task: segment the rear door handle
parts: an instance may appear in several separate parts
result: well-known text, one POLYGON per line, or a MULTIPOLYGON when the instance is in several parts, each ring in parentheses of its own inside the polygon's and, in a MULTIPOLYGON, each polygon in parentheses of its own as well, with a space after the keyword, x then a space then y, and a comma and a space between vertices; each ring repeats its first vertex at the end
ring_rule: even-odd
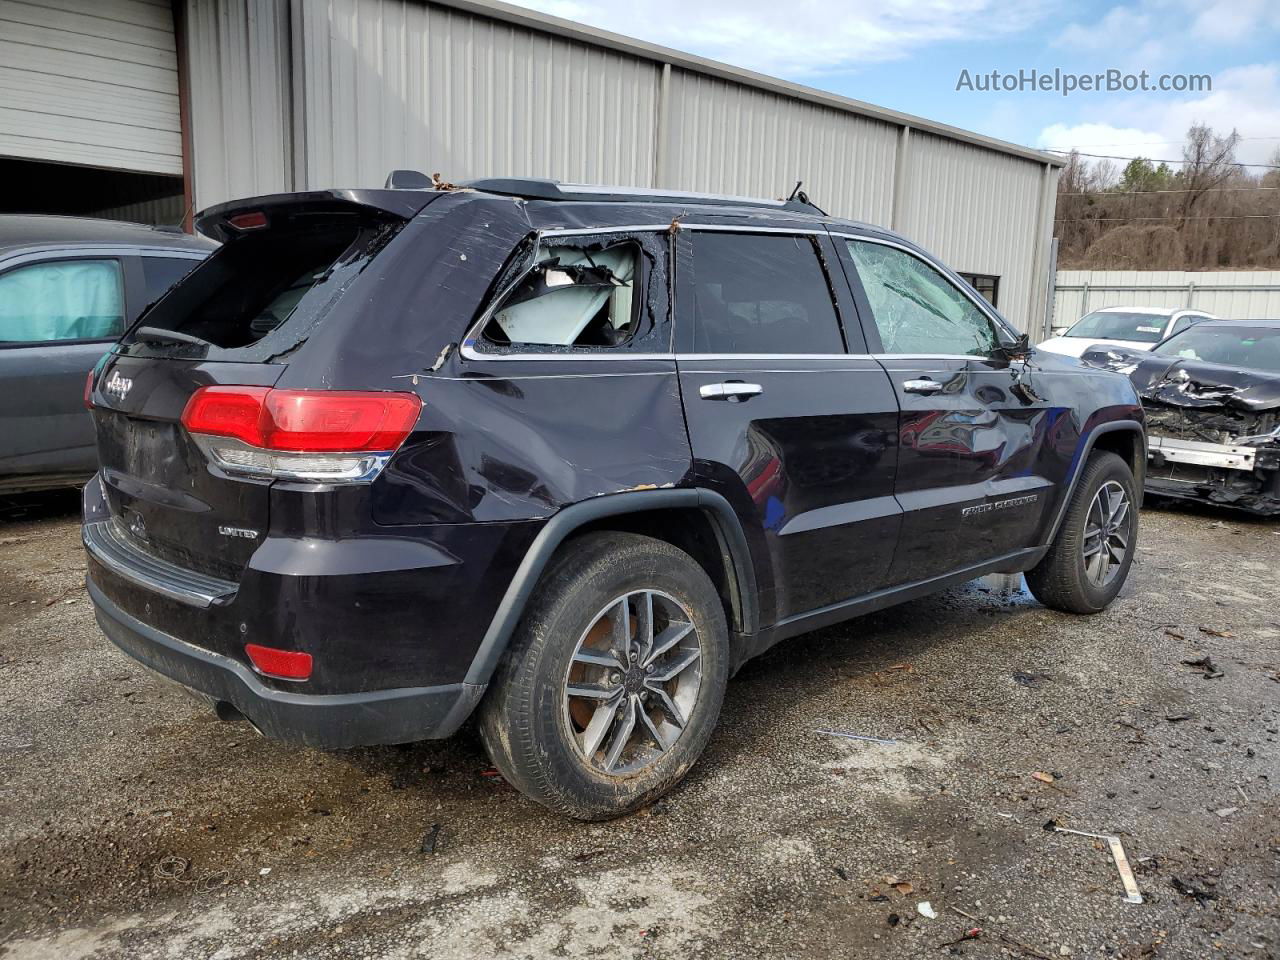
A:
POLYGON ((903 390, 908 393, 923 394, 932 394, 943 390, 943 383, 927 378, 905 380, 902 384, 903 390))
POLYGON ((702 385, 699 389, 699 396, 703 399, 740 402, 763 393, 763 387, 759 384, 737 381, 725 382, 702 385))

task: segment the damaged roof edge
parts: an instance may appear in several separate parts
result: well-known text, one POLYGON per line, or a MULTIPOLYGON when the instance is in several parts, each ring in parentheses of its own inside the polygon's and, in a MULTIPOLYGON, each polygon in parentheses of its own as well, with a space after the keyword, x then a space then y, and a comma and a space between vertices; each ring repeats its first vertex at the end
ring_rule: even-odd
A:
POLYGON ((607 48, 659 64, 665 63, 688 71, 738 83, 784 96, 984 148, 1058 168, 1066 164, 1064 158, 963 129, 806 86, 554 16, 494 0, 425 0, 431 4, 450 8, 474 15, 517 25, 599 47, 607 48))

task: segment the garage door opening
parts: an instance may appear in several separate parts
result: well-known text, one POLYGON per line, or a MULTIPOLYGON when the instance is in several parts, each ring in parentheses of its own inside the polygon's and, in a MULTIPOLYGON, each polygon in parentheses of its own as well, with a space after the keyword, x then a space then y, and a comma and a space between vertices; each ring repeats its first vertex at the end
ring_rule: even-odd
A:
POLYGON ((140 173, 21 159, 0 158, 0 213, 37 213, 125 220, 156 225, 181 225, 185 212, 182 176, 140 173))

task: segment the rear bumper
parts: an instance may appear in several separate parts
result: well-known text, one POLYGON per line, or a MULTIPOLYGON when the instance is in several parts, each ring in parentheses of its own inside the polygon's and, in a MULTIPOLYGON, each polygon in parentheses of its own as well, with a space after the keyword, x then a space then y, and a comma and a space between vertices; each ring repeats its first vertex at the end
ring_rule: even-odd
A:
POLYGON ((233 704, 264 736, 323 749, 336 749, 362 745, 400 743, 447 737, 460 727, 482 695, 486 687, 464 683, 341 694, 299 694, 267 687, 249 667, 229 657, 189 644, 149 626, 120 609, 89 579, 87 586, 101 630, 116 646, 147 667, 214 700, 233 704))

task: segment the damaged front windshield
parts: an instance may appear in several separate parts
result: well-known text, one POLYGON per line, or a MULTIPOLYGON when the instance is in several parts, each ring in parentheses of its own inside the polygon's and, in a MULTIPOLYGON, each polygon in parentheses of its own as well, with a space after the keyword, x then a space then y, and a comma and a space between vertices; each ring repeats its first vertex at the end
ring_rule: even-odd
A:
POLYGON ((639 251, 636 243, 622 242, 600 250, 554 245, 538 247, 535 264, 503 299, 485 327, 484 338, 498 345, 525 344, 566 347, 610 347, 624 344, 634 337, 639 313, 634 293, 639 251))

